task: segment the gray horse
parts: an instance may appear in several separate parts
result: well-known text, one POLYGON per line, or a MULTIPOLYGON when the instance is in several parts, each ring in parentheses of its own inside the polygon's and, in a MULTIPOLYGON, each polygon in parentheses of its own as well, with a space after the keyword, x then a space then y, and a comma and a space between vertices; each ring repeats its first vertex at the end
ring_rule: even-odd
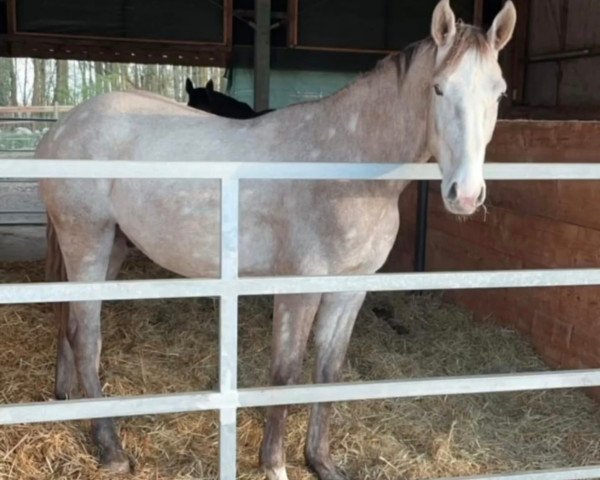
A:
MULTIPOLYGON (((496 58, 513 33, 517 12, 508 0, 487 32, 456 21, 448 0, 441 0, 432 16, 431 37, 379 62, 376 68, 330 98, 284 108, 263 117, 242 121, 223 118, 194 110, 155 95, 140 92, 103 94, 75 108, 50 131, 40 143, 35 157, 55 159, 107 159, 204 161, 215 160, 342 162, 424 162, 435 155, 443 174, 442 195, 448 211, 463 215, 472 214, 486 199, 482 170, 485 152, 496 122, 498 102, 507 89, 496 58)), ((219 183, 213 180, 45 179, 39 183, 49 215, 49 276, 89 282, 114 278, 126 254, 126 236, 154 262, 187 277, 216 277, 219 271, 220 218, 219 183)), ((399 229, 398 199, 407 181, 244 181, 240 188, 239 275, 292 275, 373 274, 383 265, 399 229)), ((271 374, 273 385, 291 384, 297 379, 313 322, 317 354, 314 382, 335 381, 342 364, 353 326, 365 292, 292 295, 275 297, 271 374)), ((79 383, 86 397, 102 396, 98 373, 101 346, 100 321, 101 302, 72 302, 68 308, 57 308, 59 329, 65 334, 59 346, 56 392, 58 399, 71 396, 79 383)), ((330 405, 313 405, 306 445, 306 460, 321 480, 340 480, 346 477, 334 467, 329 446, 330 405)), ((284 453, 285 405, 269 409, 261 452, 261 463, 269 480, 287 480, 284 453)), ((130 469, 112 419, 93 420, 93 436, 101 452, 101 464, 118 472, 130 469)))

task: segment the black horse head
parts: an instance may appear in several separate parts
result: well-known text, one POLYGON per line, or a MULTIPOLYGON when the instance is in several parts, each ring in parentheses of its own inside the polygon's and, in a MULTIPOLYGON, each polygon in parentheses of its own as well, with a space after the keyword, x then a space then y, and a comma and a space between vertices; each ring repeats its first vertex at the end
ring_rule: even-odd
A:
POLYGON ((205 87, 194 88, 193 82, 188 78, 186 81, 186 91, 189 97, 188 106, 212 113, 219 116, 238 119, 247 119, 256 117, 272 111, 268 110, 257 112, 247 104, 214 90, 214 85, 212 80, 208 81, 205 87))

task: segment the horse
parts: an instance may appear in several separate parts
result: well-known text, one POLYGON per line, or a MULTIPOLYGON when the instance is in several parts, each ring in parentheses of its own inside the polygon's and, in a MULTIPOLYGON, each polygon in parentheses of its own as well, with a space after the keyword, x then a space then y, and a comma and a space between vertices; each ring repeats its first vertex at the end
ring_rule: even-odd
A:
MULTIPOLYGON (((424 162, 435 156, 442 174, 441 194, 446 210, 457 215, 470 215, 484 203, 486 190, 483 173, 484 155, 497 121, 498 103, 507 89, 498 61, 498 53, 511 38, 517 15, 511 0, 507 1, 487 31, 456 21, 448 0, 440 0, 431 17, 431 36, 379 61, 375 68, 330 97, 281 109, 267 115, 243 121, 215 116, 145 92, 116 92, 98 96, 71 110, 41 141, 35 155, 39 159, 119 159, 158 161, 175 158, 182 161, 216 160, 342 162, 424 162)), ((208 179, 41 179, 39 187, 49 215, 47 268, 50 279, 91 282, 115 278, 127 251, 125 236, 157 264, 186 277, 217 277, 219 273, 220 218, 219 181, 208 179)), ((398 199, 408 181, 371 181, 247 180, 240 183, 239 276, 372 274, 381 267, 391 249, 399 227, 398 199)), ((365 297, 365 292, 280 295, 274 296, 272 352, 270 379, 273 385, 290 385, 298 380, 309 334, 312 330, 317 353, 313 380, 318 384, 337 380, 357 314, 365 297)), ((59 331, 65 332, 57 356, 56 398, 69 398, 80 384, 85 397, 100 397, 100 301, 81 301, 55 309, 59 331)), ((305 448, 306 461, 320 480, 342 480, 347 477, 335 465, 329 452, 330 404, 312 405, 305 448)), ((287 406, 269 408, 259 458, 268 480, 286 480, 284 441, 287 406)), ((92 437, 99 448, 101 465, 119 473, 130 469, 129 459, 120 442, 113 418, 92 419, 92 437)))
POLYGON ((214 90, 213 80, 209 80, 204 88, 201 87, 195 88, 191 79, 186 78, 186 89, 189 99, 187 105, 194 108, 229 118, 244 119, 254 118, 273 111, 272 109, 265 110, 257 112, 244 102, 239 101, 231 97, 214 90))

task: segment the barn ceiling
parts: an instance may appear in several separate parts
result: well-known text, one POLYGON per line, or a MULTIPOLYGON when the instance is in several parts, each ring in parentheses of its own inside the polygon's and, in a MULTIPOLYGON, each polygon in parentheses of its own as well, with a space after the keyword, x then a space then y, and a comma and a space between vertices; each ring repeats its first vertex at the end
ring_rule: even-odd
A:
MULTIPOLYGON (((152 63, 164 63, 226 66, 235 58, 244 58, 243 50, 253 45, 254 0, 102 0, 0 0, 0 54, 6 56, 24 56, 152 63), (243 53, 234 55, 234 49, 240 47, 243 53)), ((278 0, 271 0, 272 21, 271 46, 282 50, 272 58, 287 58, 287 63, 302 62, 303 55, 285 54, 289 49, 331 52, 319 55, 332 59, 365 54, 396 50, 428 34, 431 14, 437 0, 278 0)), ((458 17, 470 22, 481 0, 452 0, 452 5, 458 17)))

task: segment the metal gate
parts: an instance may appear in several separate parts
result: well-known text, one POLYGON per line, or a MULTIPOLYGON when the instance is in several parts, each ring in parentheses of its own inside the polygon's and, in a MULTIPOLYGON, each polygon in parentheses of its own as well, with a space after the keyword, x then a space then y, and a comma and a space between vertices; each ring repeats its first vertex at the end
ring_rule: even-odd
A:
MULTIPOLYGON (((600 269, 559 269, 389 274, 303 277, 293 276, 238 278, 238 240, 239 184, 244 179, 380 180, 401 179, 440 179, 438 165, 317 163, 153 162, 70 160, 0 160, 1 177, 34 178, 207 178, 221 179, 221 278, 117 281, 89 283, 0 284, 0 304, 95 300, 112 300, 216 296, 220 297, 219 355, 219 390, 215 391, 44 402, 0 405, 0 424, 26 423, 135 415, 216 410, 220 411, 220 480, 236 479, 236 413, 239 408, 354 400, 600 386, 600 369, 471 376, 256 388, 237 388, 237 346, 238 296, 245 295, 311 293, 326 292, 460 289, 589 285, 600 285, 600 269)), ((485 164, 484 177, 489 180, 600 179, 600 164, 512 164, 485 164)), ((600 478, 600 465, 542 471, 468 477, 474 479, 541 479, 566 480, 600 478)))

